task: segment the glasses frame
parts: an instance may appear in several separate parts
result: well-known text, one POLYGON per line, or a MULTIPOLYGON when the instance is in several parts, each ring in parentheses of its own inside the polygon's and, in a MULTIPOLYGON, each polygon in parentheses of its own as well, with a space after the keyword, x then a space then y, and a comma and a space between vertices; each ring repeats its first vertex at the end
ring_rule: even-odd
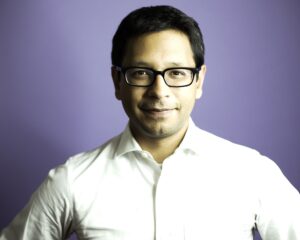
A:
POLYGON ((200 68, 181 67, 176 67, 164 69, 163 71, 158 71, 151 68, 145 67, 138 67, 132 66, 123 68, 118 66, 114 66, 116 70, 122 73, 124 77, 126 84, 130 85, 128 86, 143 87, 149 87, 153 85, 157 76, 157 75, 161 75, 165 83, 168 87, 175 87, 173 88, 185 87, 190 86, 194 81, 195 75, 199 74, 200 68), (170 70, 172 70, 173 69, 180 69, 191 70, 192 74, 192 78, 190 83, 185 85, 177 86, 173 86, 168 84, 165 79, 165 73, 170 70), (153 80, 150 84, 146 85, 138 85, 130 83, 129 82, 126 76, 126 72, 130 69, 134 69, 132 68, 149 70, 153 72, 153 80))

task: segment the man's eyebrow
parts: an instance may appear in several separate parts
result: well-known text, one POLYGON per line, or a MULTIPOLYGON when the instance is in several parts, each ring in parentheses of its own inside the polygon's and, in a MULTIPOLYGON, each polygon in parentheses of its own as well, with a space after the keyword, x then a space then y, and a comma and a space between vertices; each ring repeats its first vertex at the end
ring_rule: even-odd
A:
POLYGON ((144 67, 150 67, 151 64, 148 63, 143 61, 134 61, 129 65, 133 66, 144 67))
POLYGON ((180 62, 171 62, 169 63, 168 64, 168 65, 176 67, 182 67, 186 65, 180 62))

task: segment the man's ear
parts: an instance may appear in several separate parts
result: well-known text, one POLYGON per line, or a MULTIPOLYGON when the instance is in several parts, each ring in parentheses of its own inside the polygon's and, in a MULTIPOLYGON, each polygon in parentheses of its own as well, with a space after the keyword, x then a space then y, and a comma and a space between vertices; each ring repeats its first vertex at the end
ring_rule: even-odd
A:
POLYGON ((112 66, 111 69, 111 75, 113 80, 115 91, 115 97, 119 100, 121 100, 120 89, 121 79, 121 75, 119 70, 118 72, 114 66, 112 66))
POLYGON ((197 99, 201 98, 202 94, 203 84, 205 78, 206 70, 206 65, 202 65, 200 71, 199 71, 197 80, 196 85, 196 99, 197 99))

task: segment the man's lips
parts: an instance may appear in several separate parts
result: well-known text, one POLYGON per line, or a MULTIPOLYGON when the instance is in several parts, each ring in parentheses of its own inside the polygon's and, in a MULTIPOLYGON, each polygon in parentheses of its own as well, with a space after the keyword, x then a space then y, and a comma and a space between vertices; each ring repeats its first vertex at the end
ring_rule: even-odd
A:
POLYGON ((144 111, 147 111, 152 112, 150 111, 157 112, 161 112, 175 110, 175 108, 140 108, 144 111))
POLYGON ((162 108, 145 107, 142 107, 141 109, 144 113, 145 114, 153 118, 165 118, 173 114, 176 109, 177 108, 169 108, 171 107, 164 108, 166 107, 162 108))

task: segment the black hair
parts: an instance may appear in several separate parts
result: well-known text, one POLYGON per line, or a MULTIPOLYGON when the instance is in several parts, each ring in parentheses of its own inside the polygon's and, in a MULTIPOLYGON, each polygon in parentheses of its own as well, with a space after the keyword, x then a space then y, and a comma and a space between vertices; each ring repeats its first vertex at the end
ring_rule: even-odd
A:
POLYGON ((144 34, 171 29, 177 30, 185 34, 188 38, 190 42, 194 57, 196 67, 201 67, 204 63, 204 56, 205 50, 202 33, 196 21, 181 11, 173 7, 161 5, 163 6, 157 6, 143 7, 135 10, 127 15, 121 22, 113 38, 112 45, 112 54, 111 52, 112 65, 122 67, 122 63, 125 53, 128 40, 144 34))

